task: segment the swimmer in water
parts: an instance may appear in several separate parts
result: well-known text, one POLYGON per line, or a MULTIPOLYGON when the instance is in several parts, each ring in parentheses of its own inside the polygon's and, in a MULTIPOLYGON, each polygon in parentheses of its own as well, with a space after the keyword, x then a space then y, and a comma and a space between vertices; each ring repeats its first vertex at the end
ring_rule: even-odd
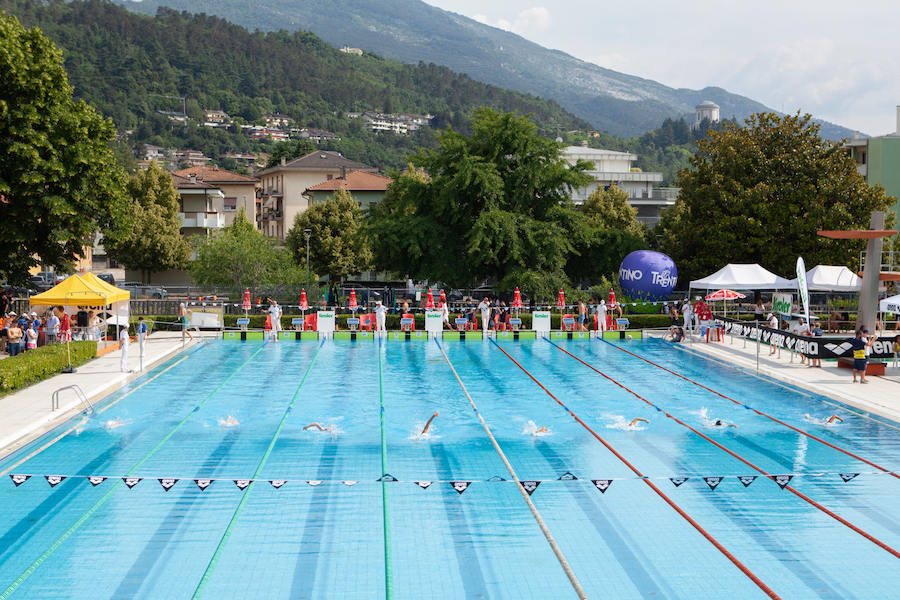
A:
POLYGON ((109 429, 115 428, 119 426, 123 425, 126 423, 120 421, 118 416, 114 420, 110 420, 106 422, 106 428, 109 429))
MULTIPOLYGON (((844 422, 843 421, 843 419, 835 414, 833 414, 826 420, 826 424, 832 424, 836 421, 844 422)), ((805 418, 808 420, 812 420, 809 414, 805 414, 805 418)))
POLYGON ((545 433, 549 433, 548 427, 544 426, 534 432, 534 434, 545 433))
POLYGON ((302 428, 304 431, 314 427, 319 429, 321 432, 327 431, 325 427, 321 426, 318 422, 314 422, 302 428))
POLYGON ((739 426, 735 424, 728 423, 724 421, 720 420, 716 420, 713 424, 717 427, 729 427, 738 428, 739 426))
POLYGON ((644 422, 649 424, 651 422, 647 419, 643 418, 635 418, 629 423, 628 427, 632 427, 636 426, 638 422, 644 422))
POLYGON ((436 411, 428 421, 422 431, 421 435, 426 435, 432 422, 438 415, 439 417, 439 412, 436 411))

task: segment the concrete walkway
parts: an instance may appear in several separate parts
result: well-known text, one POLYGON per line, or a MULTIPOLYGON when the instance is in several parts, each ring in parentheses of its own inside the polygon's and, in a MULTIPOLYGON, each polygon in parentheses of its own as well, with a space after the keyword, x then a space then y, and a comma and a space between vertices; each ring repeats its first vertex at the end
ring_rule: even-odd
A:
POLYGON ((836 362, 822 361, 822 368, 811 368, 801 361, 799 354, 792 353, 784 349, 770 356, 771 346, 759 344, 759 368, 757 372, 757 345, 755 340, 732 339, 727 333, 724 341, 707 343, 698 336, 693 336, 693 342, 686 341, 680 346, 684 351, 697 353, 726 362, 740 368, 773 378, 778 381, 796 386, 846 404, 850 406, 900 422, 900 367, 892 367, 889 361, 884 376, 867 376, 868 385, 853 383, 852 370, 838 367, 836 362))
MULTIPOLYGON (((73 374, 60 374, 19 391, 0 398, 0 458, 7 455, 83 410, 83 404, 74 390, 68 389, 59 393, 59 409, 51 412, 51 399, 55 391, 67 386, 77 385, 92 404, 141 376, 141 372, 125 373, 120 370, 121 351, 114 350, 80 367, 73 374)), ((183 346, 180 332, 158 331, 148 337, 143 365, 145 372, 183 350, 196 345, 199 341, 189 342, 183 346)), ((141 363, 137 342, 132 342, 129 347, 127 367, 135 371, 139 370, 141 363)))

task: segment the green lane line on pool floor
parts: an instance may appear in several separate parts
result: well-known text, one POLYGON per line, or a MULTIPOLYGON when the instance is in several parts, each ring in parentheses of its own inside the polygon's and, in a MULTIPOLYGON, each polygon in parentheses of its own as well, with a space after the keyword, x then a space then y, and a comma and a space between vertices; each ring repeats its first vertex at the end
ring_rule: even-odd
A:
MULTIPOLYGON (((123 482, 121 477, 113 487, 80 518, 0 595, 0 600, 7 600, 40 566, 60 546, 101 506, 107 501, 123 482)), ((165 437, 124 476, 130 477, 152 456, 210 399, 265 348, 265 343, 261 348, 255 352, 218 386, 180 422, 175 426, 169 434, 165 437)))
MULTIPOLYGON (((388 482, 382 481, 383 520, 384 534, 385 574, 385 588, 386 600, 393 600, 393 584, 391 538, 389 503, 388 482)), ((378 350, 379 362, 379 385, 380 401, 382 477, 387 473, 387 452, 385 422, 383 373, 383 338, 379 338, 378 350)))
POLYGON ((274 447, 298 397, 308 377, 325 342, 324 338, 315 353, 273 436, 267 449, 252 477, 253 481, 247 486, 223 536, 220 541, 193 595, 192 600, 201 598, 222 555, 230 537, 239 519, 240 514, 249 500, 252 490, 274 447))

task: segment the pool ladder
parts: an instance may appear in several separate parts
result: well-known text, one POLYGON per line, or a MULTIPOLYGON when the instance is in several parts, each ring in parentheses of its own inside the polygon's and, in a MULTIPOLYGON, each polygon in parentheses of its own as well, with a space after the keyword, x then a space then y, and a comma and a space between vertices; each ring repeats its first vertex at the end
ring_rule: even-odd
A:
POLYGON ((58 389, 53 392, 51 399, 51 411, 56 411, 59 407, 59 396, 60 392, 69 389, 73 389, 85 408, 85 412, 94 412, 94 408, 78 385, 70 385, 58 389))

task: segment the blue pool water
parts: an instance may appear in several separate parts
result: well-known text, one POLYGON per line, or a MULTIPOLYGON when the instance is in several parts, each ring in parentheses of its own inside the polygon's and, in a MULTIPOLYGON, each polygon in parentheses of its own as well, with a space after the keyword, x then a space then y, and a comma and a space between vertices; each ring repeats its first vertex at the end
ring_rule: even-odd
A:
MULTIPOLYGON (((73 420, 0 463, 0 592, 0 598, 345 599, 578 598, 444 358, 444 350, 520 479, 541 482, 531 499, 589 598, 766 598, 764 591, 508 358, 501 347, 780 598, 895 598, 900 588, 900 559, 770 480, 761 477, 746 488, 737 478, 758 472, 559 350, 556 344, 770 474, 793 474, 791 486, 893 549, 900 549, 900 480, 599 341, 536 342, 290 342, 277 344, 214 342, 175 359, 98 404, 99 415, 73 420), (427 419, 438 411, 428 436, 419 435, 427 419), (124 476, 144 478, 130 490, 121 480, 124 476), (8 475, 33 475, 17 488, 8 475), (590 480, 612 479, 604 494, 590 480), (726 477, 713 491, 704 477, 726 477), (716 419, 739 424, 739 428, 713 427, 716 419), (449 482, 472 482, 461 495, 449 482), (157 478, 179 479, 167 492, 157 478), (44 475, 68 477, 52 488, 44 475), (110 477, 94 488, 85 476, 110 477), (331 431, 302 430, 317 421, 331 431), (201 492, 194 479, 215 480, 201 492), (399 481, 378 483, 385 471, 399 481), (256 479, 243 491, 233 482, 256 479), (651 421, 627 428, 635 416, 651 421), (669 478, 690 477, 677 488, 669 478), (838 474, 861 473, 845 483, 838 474), (46 449, 15 465, 56 438, 46 449), (578 479, 559 481, 568 472, 578 479)), ((618 342, 646 358, 893 471, 900 466, 899 424, 862 415, 817 397, 717 363, 657 340, 618 342), (837 412, 845 421, 831 428, 804 419, 806 413, 818 420, 837 412)))

